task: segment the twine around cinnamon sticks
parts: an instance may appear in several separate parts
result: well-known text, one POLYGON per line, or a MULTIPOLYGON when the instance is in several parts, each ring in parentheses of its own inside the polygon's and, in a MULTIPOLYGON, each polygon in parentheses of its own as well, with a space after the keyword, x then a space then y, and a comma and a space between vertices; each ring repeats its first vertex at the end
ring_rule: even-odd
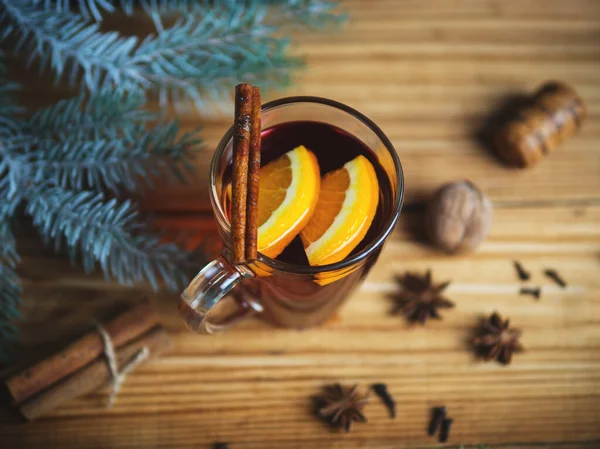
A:
POLYGON ((169 349, 172 343, 167 334, 160 324, 157 316, 149 304, 142 304, 119 315, 102 327, 105 337, 95 329, 89 332, 57 353, 14 375, 5 380, 6 388, 23 417, 29 420, 35 419, 71 400, 93 391, 114 380, 115 374, 123 374, 124 368, 129 367, 134 359, 145 352, 151 358, 169 349), (115 366, 111 368, 105 355, 106 336, 110 337, 110 343, 114 349, 115 366))
POLYGON ((249 84, 239 84, 235 90, 235 113, 233 147, 232 204, 231 230, 232 234, 232 250, 231 263, 239 264, 255 260, 258 255, 257 247, 258 233, 258 202, 261 147, 261 106, 260 91, 258 87, 254 87, 249 84))

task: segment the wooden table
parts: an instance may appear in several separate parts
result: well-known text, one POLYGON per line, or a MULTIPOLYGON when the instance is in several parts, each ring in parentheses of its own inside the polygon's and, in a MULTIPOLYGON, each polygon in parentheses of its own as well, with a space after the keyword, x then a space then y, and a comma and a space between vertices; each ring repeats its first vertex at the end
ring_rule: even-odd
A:
MULTIPOLYGON (((126 288, 103 282, 101 275, 85 276, 62 259, 38 249, 37 240, 21 240, 25 294, 23 340, 30 354, 45 351, 56 340, 62 341, 116 304, 148 296, 161 312, 176 344, 171 354, 138 368, 127 380, 112 411, 103 409, 104 392, 82 398, 31 424, 15 423, 6 416, 0 419, 0 446, 10 449, 21 447, 68 448, 209 448, 215 441, 226 441, 234 448, 391 448, 433 446, 437 442, 425 434, 430 408, 444 403, 455 420, 450 444, 486 443, 494 447, 600 447, 600 4, 599 0, 363 1, 346 1, 351 23, 340 34, 302 36, 296 51, 307 58, 309 67, 286 94, 306 94, 330 97, 359 109, 381 126, 397 148, 406 174, 406 207, 398 227, 372 273, 335 319, 320 328, 303 331, 275 329, 256 319, 220 335, 200 338, 188 332, 174 314, 176 295, 150 293, 145 287, 126 288), (561 79, 573 85, 585 100, 590 114, 580 133, 534 168, 519 171, 505 167, 475 138, 496 106, 512 94, 529 92, 546 79, 561 79), (489 194, 496 210, 490 236, 475 255, 447 257, 415 238, 422 226, 420 204, 443 182, 468 177, 489 194), (364 386, 385 381, 398 402, 398 417, 392 421, 376 397, 365 411, 370 422, 357 425, 351 434, 333 433, 309 414, 311 399, 325 384, 338 381, 364 386), (453 280, 447 295, 456 302, 456 308, 443 314, 444 321, 413 327, 389 313, 395 276, 407 270, 424 271, 431 267, 437 280, 453 280), (476 362, 468 348, 468 339, 480 318, 497 310, 522 329, 526 352, 515 357, 512 366, 476 362), (511 262, 517 258, 534 274, 530 284, 543 287, 540 301, 518 295, 520 287, 511 262), (566 290, 558 287, 540 273, 546 266, 557 268, 568 282, 566 290)), ((206 174, 212 148, 228 126, 230 117, 204 119, 207 146, 198 167, 199 185, 153 196, 154 207, 162 212, 187 210, 184 221, 194 227, 206 213, 206 174)), ((181 118, 190 129, 202 121, 195 113, 181 118)))

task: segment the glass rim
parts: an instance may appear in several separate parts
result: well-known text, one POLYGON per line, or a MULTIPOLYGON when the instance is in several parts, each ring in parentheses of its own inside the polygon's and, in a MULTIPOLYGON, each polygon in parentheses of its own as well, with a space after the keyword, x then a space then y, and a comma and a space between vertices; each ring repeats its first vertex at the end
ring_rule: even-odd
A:
MULTIPOLYGON (((311 275, 348 268, 362 261, 383 244, 396 225, 402 208, 404 196, 404 178, 402 166, 396 150, 387 136, 373 121, 355 109, 337 101, 315 96, 291 96, 274 100, 264 104, 260 110, 264 113, 280 107, 298 103, 310 103, 328 106, 342 111, 352 116, 362 122, 372 131, 383 144, 392 158, 398 179, 398 192, 390 214, 381 230, 369 245, 350 257, 335 263, 317 266, 306 266, 293 264, 276 260, 259 253, 258 261, 272 268, 292 274, 311 275)), ((217 187, 218 169, 223 154, 233 136, 233 125, 226 132, 219 142, 213 156, 210 168, 210 199, 219 225, 230 235, 231 229, 230 223, 218 197, 217 187)))

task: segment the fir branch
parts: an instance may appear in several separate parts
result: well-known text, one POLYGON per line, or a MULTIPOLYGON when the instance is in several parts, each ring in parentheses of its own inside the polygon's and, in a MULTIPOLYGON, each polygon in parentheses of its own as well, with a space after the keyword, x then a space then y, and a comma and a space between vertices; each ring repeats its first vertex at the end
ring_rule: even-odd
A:
POLYGON ((13 198, 17 191, 18 187, 18 178, 20 174, 20 168, 14 154, 9 148, 9 141, 15 137, 18 133, 19 123, 18 118, 22 110, 16 103, 14 95, 20 85, 8 81, 6 77, 6 72, 3 59, 3 55, 0 52, 0 198, 2 202, 0 205, 1 210, 3 205, 6 213, 16 208, 13 198), (13 201, 9 211, 9 200, 13 201))
POLYGON ((24 167, 20 160, 16 157, 0 141, 0 219, 3 215, 10 217, 13 215, 22 199, 21 190, 22 185, 20 180, 24 179, 23 172, 24 167))
MULTIPOLYGON (((322 29, 330 25, 338 26, 346 20, 346 15, 339 11, 339 3, 335 1, 323 0, 221 0, 218 5, 225 11, 234 11, 240 8, 248 9, 260 7, 260 13, 266 16, 265 20, 271 24, 275 24, 279 26, 302 25, 317 29, 322 29)), ((138 2, 149 14, 168 15, 175 13, 190 14, 198 14, 202 15, 215 6, 214 0, 142 0, 138 2)), ((136 2, 132 0, 121 0, 121 5, 128 14, 132 13, 136 2)))
POLYGON ((92 18, 97 21, 102 21, 102 10, 111 13, 115 11, 115 7, 112 0, 40 0, 33 0, 34 5, 42 5, 46 11, 53 11, 59 13, 73 11, 73 6, 87 19, 92 18))
POLYGON ((23 111, 23 109, 17 105, 14 94, 19 88, 19 84, 9 81, 6 77, 6 73, 3 61, 3 56, 0 52, 0 139, 5 139, 14 135, 18 127, 17 118, 23 111))
POLYGON ((132 59, 133 64, 145 67, 143 77, 158 90, 162 106, 166 106, 169 99, 176 103, 191 99, 200 111, 210 101, 229 98, 231 86, 243 80, 265 87, 282 87, 289 83, 290 70, 301 66, 300 60, 285 55, 289 43, 287 39, 274 37, 276 29, 263 23, 266 9, 258 7, 228 9, 222 6, 214 6, 178 22, 157 35, 143 40, 132 59))
POLYGON ((47 141, 63 141, 68 139, 85 140, 105 139, 119 138, 129 123, 144 125, 155 119, 156 115, 143 109, 145 98, 141 95, 132 94, 122 95, 112 91, 88 97, 81 95, 73 98, 60 100, 55 104, 36 111, 27 122, 25 126, 26 133, 40 142, 47 141))
POLYGON ((50 182, 54 185, 66 188, 101 190, 107 188, 114 192, 139 190, 142 185, 151 186, 154 178, 174 178, 184 183, 192 167, 190 162, 200 141, 197 137, 197 131, 185 134, 178 138, 179 128, 176 122, 166 123, 154 123, 149 129, 147 124, 156 119, 156 115, 140 109, 143 99, 139 96, 122 96, 114 94, 92 96, 86 101, 83 95, 73 99, 61 101, 55 105, 37 112, 22 128, 12 144, 29 149, 20 160, 25 165, 28 180, 35 183, 50 182))
MULTIPOLYGON (((116 88, 122 82, 130 81, 136 75, 122 69, 139 41, 136 37, 121 38, 118 32, 101 33, 99 24, 86 21, 82 16, 67 12, 56 13, 37 8, 33 0, 0 0, 2 8, 0 15, 0 28, 4 28, 3 37, 13 36, 17 40, 15 51, 29 52, 28 65, 37 59, 42 70, 50 66, 55 72, 57 82, 65 74, 70 85, 76 85, 82 73, 84 85, 94 91, 106 87, 116 88)), ((140 87, 140 79, 135 82, 124 88, 140 87)))
POLYGON ((171 291, 181 287, 187 278, 186 269, 190 254, 175 245, 161 242, 157 236, 147 233, 146 229, 139 221, 138 213, 134 204, 130 201, 119 202, 115 199, 106 199, 103 194, 86 191, 79 192, 43 185, 29 191, 26 213, 33 218, 33 222, 43 236, 54 240, 56 247, 60 248, 65 243, 72 258, 81 255, 84 268, 89 271, 98 263, 107 277, 115 279, 123 284, 145 281, 149 282, 154 289, 158 289, 158 278, 162 278, 171 291))
POLYGON ((308 27, 321 30, 331 25, 336 26, 342 25, 347 19, 347 14, 339 12, 339 2, 323 0, 267 0, 268 3, 276 5, 280 16, 289 23, 300 23, 308 27))
POLYGON ((164 176, 174 176, 182 182, 186 182, 186 174, 192 167, 187 158, 191 146, 188 142, 194 142, 186 135, 179 142, 175 141, 176 124, 171 124, 160 129, 156 128, 145 134, 142 129, 137 134, 143 137, 138 141, 126 137, 117 139, 57 143, 38 152, 28 160, 29 178, 36 183, 47 181, 64 188, 101 190, 105 187, 116 194, 124 190, 131 192, 139 191, 142 185, 152 186, 153 178, 164 178, 164 176), (166 146, 157 145, 164 140, 166 146))
POLYGON ((46 241, 53 240, 57 248, 66 247, 72 258, 80 257, 86 271, 100 265, 107 277, 128 283, 146 280, 156 289, 160 277, 172 289, 186 281, 185 270, 190 254, 171 244, 165 244, 141 225, 135 204, 108 198, 98 191, 134 191, 153 177, 166 174, 183 177, 197 139, 194 131, 179 138, 177 124, 155 124, 156 117, 142 109, 145 92, 157 91, 162 104, 192 100, 199 110, 216 99, 230 99, 230 86, 243 80, 264 87, 281 87, 288 84, 291 70, 301 65, 300 60, 287 55, 289 41, 281 36, 281 31, 290 21, 320 28, 339 19, 335 2, 323 0, 56 0, 0 0, 0 41, 10 40, 16 52, 26 54, 28 64, 38 61, 40 70, 51 69, 59 82, 64 77, 70 85, 86 88, 90 95, 62 101, 24 120, 12 96, 17 85, 6 82, 0 57, 0 254, 0 345, 15 331, 10 323, 17 317, 21 289, 14 269, 18 259, 9 223, 21 202, 46 241), (142 7, 154 21, 158 31, 142 40, 100 29, 100 21, 119 6, 128 14, 132 14, 134 4, 142 7), (164 11, 167 23, 163 25, 161 15, 164 11))
POLYGON ((101 32, 97 23, 90 23, 78 15, 66 12, 59 14, 38 10, 31 1, 11 0, 0 0, 3 7, 0 17, 0 26, 5 28, 4 34, 17 36, 17 49, 30 51, 29 63, 39 58, 41 68, 51 66, 59 80, 65 74, 70 85, 75 85, 82 74, 84 84, 91 92, 117 88, 129 91, 157 89, 164 107, 169 97, 176 101, 185 96, 192 99, 199 109, 205 104, 205 95, 222 99, 225 88, 244 79, 248 82, 259 83, 263 87, 281 87, 288 84, 290 70, 300 66, 300 60, 286 55, 289 40, 275 36, 276 28, 266 25, 263 21, 267 9, 260 6, 248 7, 241 5, 234 8, 221 6, 206 7, 203 15, 196 14, 179 21, 156 35, 150 35, 139 43, 136 37, 121 38, 117 32, 101 32))
POLYGON ((13 320, 22 317, 19 308, 21 301, 21 287, 19 279, 15 271, 15 267, 19 260, 16 250, 16 243, 9 225, 7 212, 0 204, 0 242, 3 242, 0 246, 0 361, 7 360, 11 352, 13 342, 17 335, 17 330, 13 320))

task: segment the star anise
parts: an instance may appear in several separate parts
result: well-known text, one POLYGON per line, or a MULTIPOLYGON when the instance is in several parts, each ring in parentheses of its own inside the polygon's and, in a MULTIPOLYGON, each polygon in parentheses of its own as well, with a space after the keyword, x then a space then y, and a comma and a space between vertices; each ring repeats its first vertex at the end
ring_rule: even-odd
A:
POLYGON ((320 405, 318 411, 318 415, 323 418, 330 424, 335 427, 343 427, 346 432, 349 432, 353 421, 362 422, 367 422, 362 410, 369 400, 368 395, 361 395, 356 384, 350 388, 344 387, 338 383, 326 387, 323 395, 320 399, 320 405))
POLYGON ((396 302, 396 306, 392 313, 404 315, 411 322, 419 322, 423 325, 428 318, 441 319, 438 309, 454 307, 454 303, 445 298, 441 295, 442 291, 450 284, 450 281, 434 285, 431 276, 431 270, 428 270, 424 277, 411 273, 407 273, 397 279, 403 288, 399 293, 393 297, 396 302))
POLYGON ((512 355, 522 351, 523 347, 519 341, 522 331, 515 328, 510 328, 510 324, 508 319, 504 320, 497 312, 494 312, 483 325, 481 329, 481 335, 474 339, 473 343, 486 360, 496 360, 504 364, 509 364, 512 359, 512 355))

